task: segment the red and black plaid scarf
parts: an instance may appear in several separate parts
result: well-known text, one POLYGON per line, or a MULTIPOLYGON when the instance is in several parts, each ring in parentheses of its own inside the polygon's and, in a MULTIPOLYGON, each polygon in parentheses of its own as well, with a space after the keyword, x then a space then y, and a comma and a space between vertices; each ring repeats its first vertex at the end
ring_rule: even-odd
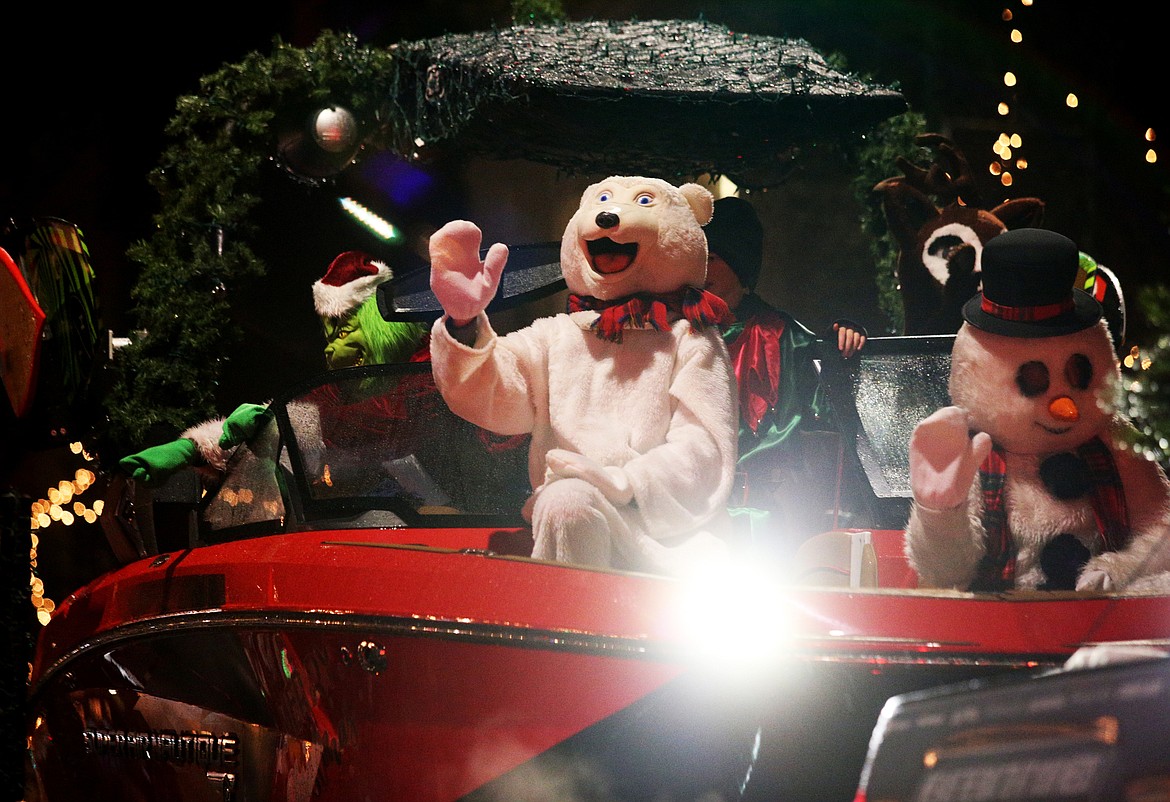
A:
POLYGON ((622 341, 623 331, 627 324, 638 329, 648 327, 658 331, 666 331, 674 321, 685 318, 694 330, 701 331, 706 327, 730 322, 731 315, 727 305, 720 297, 706 290, 694 287, 687 287, 674 292, 660 295, 642 293, 607 301, 588 296, 570 294, 567 303, 568 312, 599 311, 598 317, 591 325, 598 338, 618 343, 622 341))
MULTIPOLYGON (((984 505, 985 555, 979 566, 977 577, 973 584, 982 590, 1000 590, 1014 587, 1017 550, 1008 526, 1004 497, 1005 465, 1002 449, 995 445, 979 470, 984 505)), ((1091 502, 1103 552, 1115 550, 1123 546, 1129 537, 1129 519, 1124 490, 1111 453, 1101 438, 1094 438, 1077 448, 1076 453, 1086 466, 1091 482, 1091 502)))

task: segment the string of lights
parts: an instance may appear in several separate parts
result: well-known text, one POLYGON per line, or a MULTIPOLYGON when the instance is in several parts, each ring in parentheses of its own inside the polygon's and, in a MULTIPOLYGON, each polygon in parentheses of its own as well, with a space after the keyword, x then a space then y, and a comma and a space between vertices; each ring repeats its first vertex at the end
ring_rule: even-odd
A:
MULTIPOLYGON (((1170 453, 1170 442, 1160 433, 1156 422, 1161 410, 1157 360, 1170 343, 1164 337, 1162 342, 1151 345, 1132 344, 1121 358, 1121 364, 1127 373, 1125 392, 1129 415, 1137 422, 1145 437, 1143 443, 1134 443, 1133 447, 1152 459, 1165 461, 1170 453)), ((988 163, 988 171, 1006 190, 1012 187, 1018 174, 1028 169, 1029 161, 1024 155, 1024 137, 1018 130, 1000 131, 990 147, 995 157, 988 163)), ((1030 76, 1010 68, 1003 71, 1002 82, 1006 94, 996 103, 995 112, 1011 128, 1022 118, 1019 95, 1030 76)), ((1035 5, 1035 0, 1019 0, 1019 11, 1005 5, 1001 12, 1001 20, 1007 29, 1007 37, 1013 50, 1027 48, 1029 37, 1026 32, 1032 20, 1029 16, 1035 5)), ((1155 126, 1146 126, 1135 149, 1147 165, 1155 165, 1158 160, 1155 126)), ((1064 85, 1063 106, 1074 112, 1081 110, 1081 101, 1076 87, 1064 85)), ((1152 301, 1146 307, 1156 307, 1157 303, 1152 301)), ((1012 61, 1023 64, 1023 58, 1012 61)))
MULTIPOLYGON (((30 537, 31 541, 29 590, 31 603, 36 610, 37 619, 42 626, 47 625, 56 606, 56 602, 46 594, 46 589, 38 570, 38 550, 41 535, 54 526, 69 527, 78 522, 95 524, 104 509, 104 501, 100 498, 95 499, 88 505, 82 497, 95 486, 97 477, 93 471, 84 467, 76 470, 73 478, 60 480, 56 486, 48 488, 44 496, 34 501, 31 506, 30 537)), ((72 453, 92 462, 94 457, 87 453, 81 442, 72 442, 69 447, 72 453)))
MULTIPOLYGON (((1023 140, 1019 131, 1009 133, 1001 132, 991 146, 996 158, 990 162, 988 168, 990 173, 997 178, 1005 188, 1013 185, 1013 170, 1022 171, 1028 169, 1028 160, 1021 155, 1023 140)), ((1005 6, 1001 11, 1001 20, 1008 27, 1007 37, 1014 48, 1026 48, 1026 38, 1024 30, 1028 21, 1025 15, 1034 5, 1034 0, 1018 0, 1023 10, 1020 14, 1005 6)), ((1003 72, 1002 84, 1010 93, 997 103, 995 111, 999 117, 1012 121, 1019 118, 1015 108, 1017 101, 1017 89, 1028 76, 1018 74, 1015 70, 1007 69, 1003 72)), ((1156 147, 1156 132, 1153 126, 1145 127, 1139 149, 1146 163, 1155 164, 1158 159, 1156 147)), ((1073 110, 1080 108, 1080 99, 1075 88, 1069 88, 1063 102, 1068 109, 1073 110)))

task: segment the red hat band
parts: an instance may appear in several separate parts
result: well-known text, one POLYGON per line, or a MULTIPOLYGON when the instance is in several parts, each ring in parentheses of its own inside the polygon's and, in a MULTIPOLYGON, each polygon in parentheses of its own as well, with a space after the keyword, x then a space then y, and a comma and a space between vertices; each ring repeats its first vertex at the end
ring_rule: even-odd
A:
POLYGON ((981 300, 981 307, 984 312, 1002 320, 1015 321, 1038 322, 1058 317, 1074 311, 1075 305, 1072 297, 1057 303, 1035 306, 1006 306, 998 304, 984 296, 981 300))

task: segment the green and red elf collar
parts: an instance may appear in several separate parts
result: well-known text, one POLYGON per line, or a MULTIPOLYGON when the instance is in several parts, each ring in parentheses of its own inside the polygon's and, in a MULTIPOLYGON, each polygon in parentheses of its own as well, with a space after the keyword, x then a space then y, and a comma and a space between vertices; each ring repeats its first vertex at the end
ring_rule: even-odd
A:
POLYGON ((735 324, 728 329, 731 338, 727 345, 737 385, 742 420, 754 434, 758 434, 759 427, 765 415, 777 406, 779 399, 779 387, 782 369, 781 340, 786 328, 785 319, 777 311, 766 306, 752 293, 744 297, 737 309, 738 321, 742 323, 737 334, 735 324))

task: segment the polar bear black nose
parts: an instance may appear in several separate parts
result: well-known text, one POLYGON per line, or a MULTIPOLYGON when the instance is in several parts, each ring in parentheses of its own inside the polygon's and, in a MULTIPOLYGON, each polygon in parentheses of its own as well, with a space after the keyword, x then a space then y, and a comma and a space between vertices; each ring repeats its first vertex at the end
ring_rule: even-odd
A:
POLYGON ((620 222, 619 216, 615 213, 607 211, 602 211, 597 214, 595 221, 600 228, 605 229, 616 227, 620 222))

